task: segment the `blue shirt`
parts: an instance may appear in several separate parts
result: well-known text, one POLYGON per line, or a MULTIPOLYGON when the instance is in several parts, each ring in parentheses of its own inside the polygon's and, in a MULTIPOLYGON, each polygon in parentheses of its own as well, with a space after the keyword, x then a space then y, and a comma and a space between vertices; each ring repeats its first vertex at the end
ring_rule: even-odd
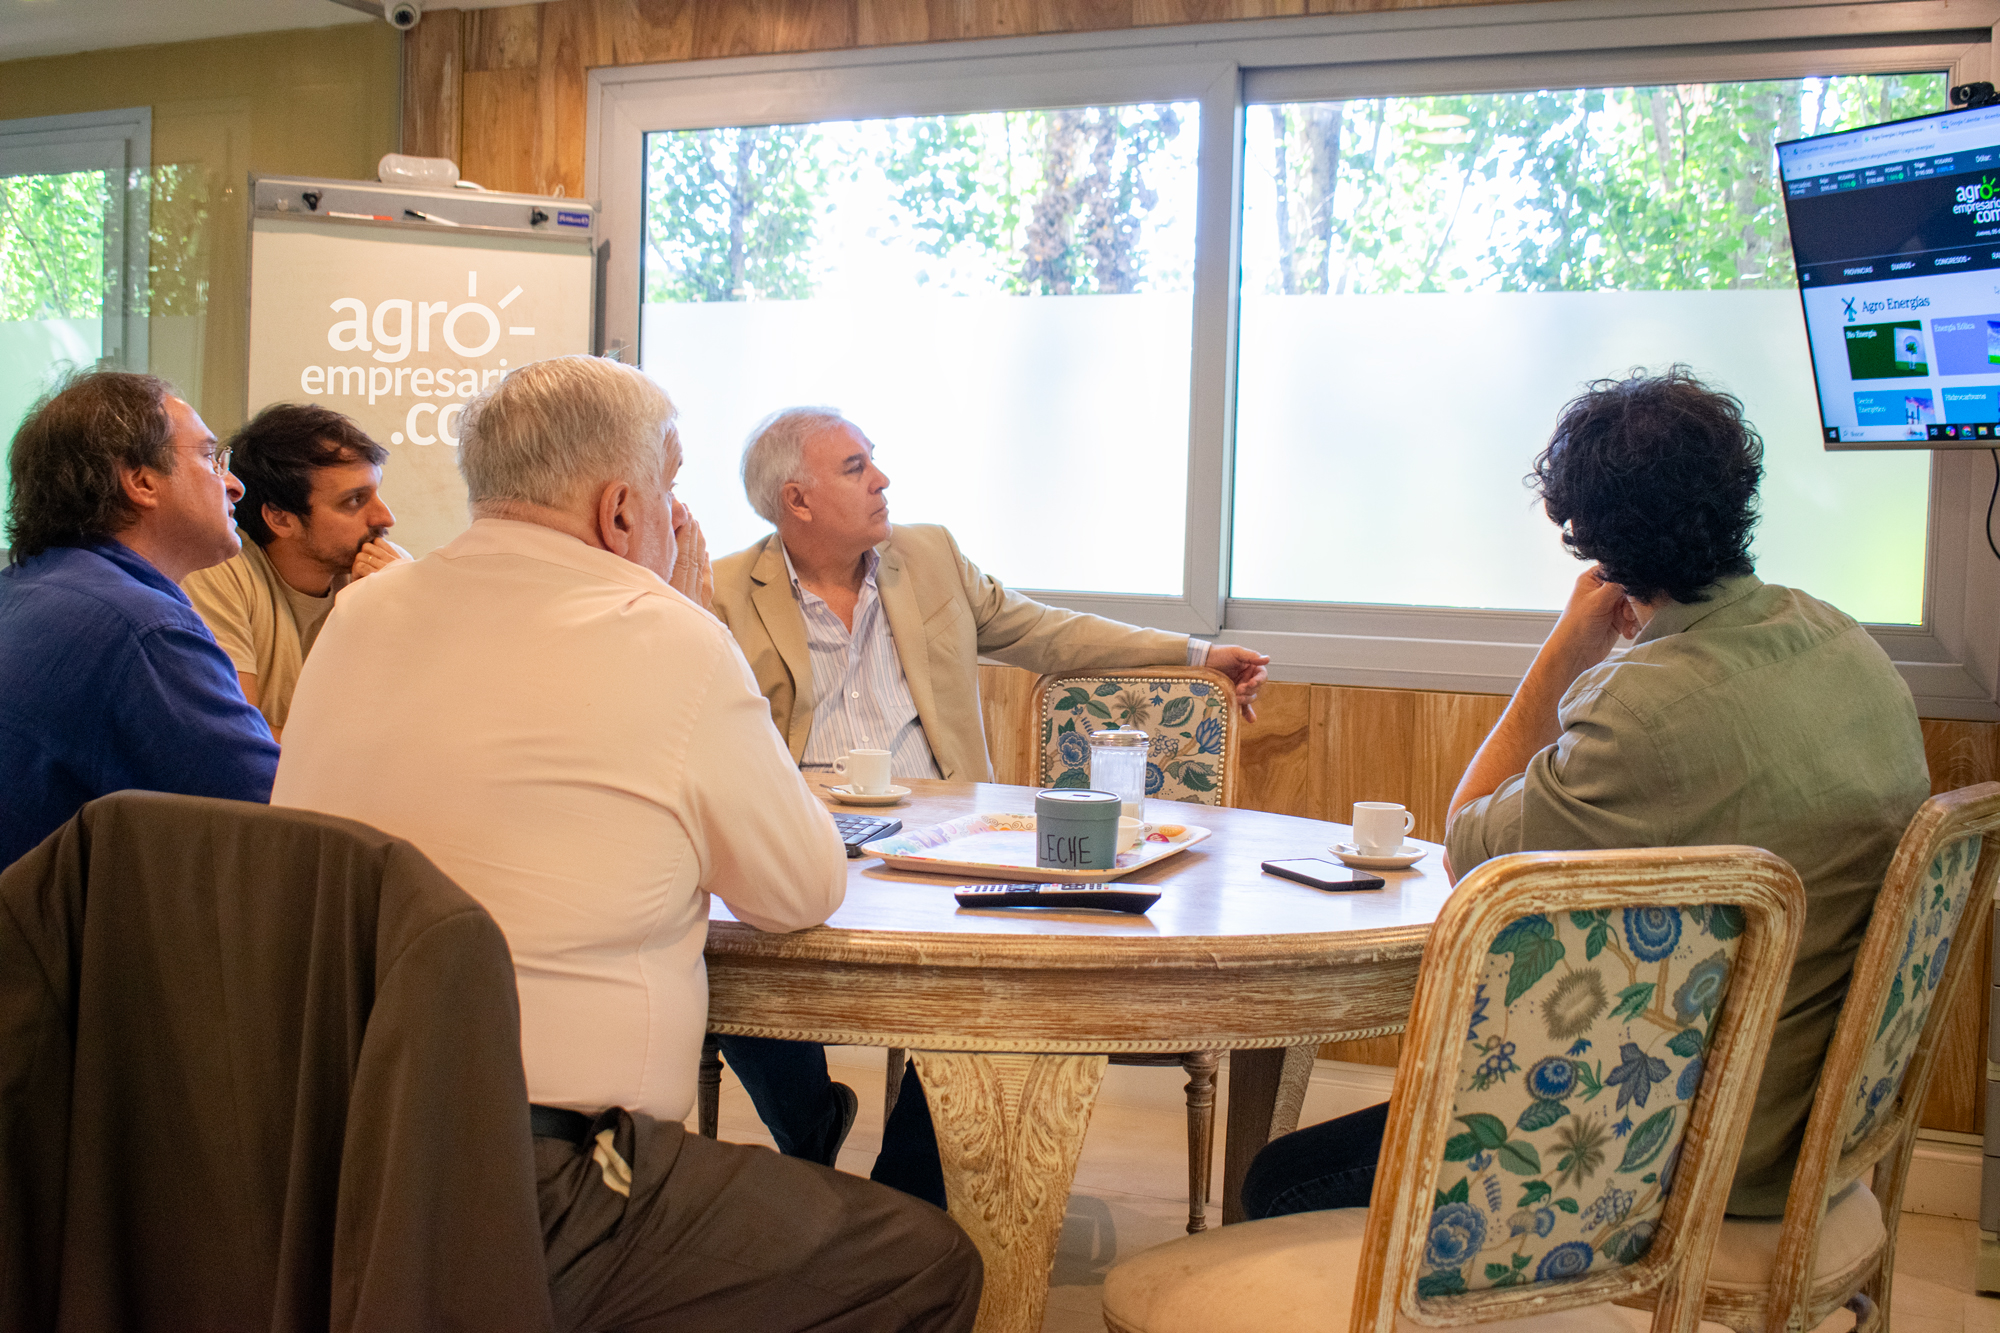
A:
POLYGON ((179 587, 137 553, 114 541, 87 547, 56 547, 0 572, 0 868, 30 851, 88 801, 117 790, 138 789, 263 802, 269 798, 279 752, 261 715, 244 700, 234 669, 179 587))

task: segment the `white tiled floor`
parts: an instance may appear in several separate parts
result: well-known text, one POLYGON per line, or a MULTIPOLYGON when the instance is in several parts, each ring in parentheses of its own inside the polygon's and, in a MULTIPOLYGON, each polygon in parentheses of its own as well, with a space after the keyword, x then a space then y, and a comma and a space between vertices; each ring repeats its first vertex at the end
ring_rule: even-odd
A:
MULTIPOLYGON (((1173 1069, 1122 1069, 1096 1107, 1070 1199, 1053 1274, 1044 1333, 1101 1333, 1100 1294, 1104 1274, 1120 1259, 1186 1233, 1185 1121, 1173 1101, 1182 1077, 1173 1069)), ((1900 1233, 1891 1308, 1895 1333, 2000 1333, 2000 1299, 1978 1296, 1973 1288, 1978 1235, 1975 1222, 1905 1214, 1900 1233)), ((882 1121, 882 1078, 878 1055, 871 1067, 836 1062, 834 1076, 851 1084, 860 1095, 860 1111, 838 1165, 865 1176, 879 1147, 882 1121)), ((739 1142, 770 1142, 741 1088, 726 1072, 720 1115, 720 1136, 739 1142)), ((1309 1123, 1348 1108, 1317 1104, 1309 1098, 1305 1118, 1309 1123)), ((1837 1315, 1817 1333, 1831 1333, 1850 1325, 1847 1315, 1837 1315)), ((835 1062, 868 1059, 872 1053, 838 1052, 835 1062)), ((1213 1175, 1220 1186, 1221 1160, 1219 1135, 1213 1175)), ((1210 1207, 1210 1226, 1220 1225, 1219 1207, 1210 1207)), ((1218 1127, 1226 1107, 1218 1105, 1218 1127)))

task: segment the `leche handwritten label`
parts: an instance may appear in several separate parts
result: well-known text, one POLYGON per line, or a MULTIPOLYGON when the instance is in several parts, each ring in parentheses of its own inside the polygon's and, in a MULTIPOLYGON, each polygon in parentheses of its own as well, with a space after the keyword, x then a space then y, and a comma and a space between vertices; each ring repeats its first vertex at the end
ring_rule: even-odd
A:
POLYGON ((1038 865, 1074 869, 1093 868, 1096 864, 1091 853, 1091 834, 1071 835, 1050 832, 1040 835, 1041 846, 1038 865))

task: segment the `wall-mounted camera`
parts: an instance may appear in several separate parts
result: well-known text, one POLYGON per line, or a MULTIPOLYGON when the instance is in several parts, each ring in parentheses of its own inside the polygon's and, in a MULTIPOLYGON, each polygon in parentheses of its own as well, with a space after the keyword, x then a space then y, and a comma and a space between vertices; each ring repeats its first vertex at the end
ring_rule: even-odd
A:
POLYGON ((422 7, 421 0, 382 0, 331 0, 334 3, 383 18, 394 28, 406 32, 415 27, 421 19, 422 7))

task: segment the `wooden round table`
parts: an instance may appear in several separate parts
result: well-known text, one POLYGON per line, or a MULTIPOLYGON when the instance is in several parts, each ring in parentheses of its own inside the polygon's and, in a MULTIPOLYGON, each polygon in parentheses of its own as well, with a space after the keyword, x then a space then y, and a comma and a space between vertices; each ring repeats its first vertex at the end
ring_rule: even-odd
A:
MULTIPOLYGON (((978 1330, 1038 1330, 1066 1201, 1108 1054, 1232 1051, 1224 1191, 1225 1222, 1236 1216, 1241 1175, 1255 1149, 1293 1126, 1318 1044, 1400 1031, 1409 1013, 1423 941, 1450 889, 1437 846, 1410 871, 1386 871, 1383 891, 1330 893, 1261 872, 1264 859, 1320 855, 1350 834, 1347 826, 1255 811, 1148 802, 1148 818, 1209 828, 1209 840, 1117 882, 1156 887, 1163 896, 1146 916, 959 908, 951 889, 971 877, 901 873, 872 858, 851 862, 846 902, 822 928, 770 935, 738 922, 714 900, 707 949, 712 1032, 909 1049, 927 1089, 952 1213, 980 1248, 987 1269, 978 1330)), ((913 829, 974 813, 1032 813, 1034 788, 913 780, 910 799, 885 811, 913 829)))

